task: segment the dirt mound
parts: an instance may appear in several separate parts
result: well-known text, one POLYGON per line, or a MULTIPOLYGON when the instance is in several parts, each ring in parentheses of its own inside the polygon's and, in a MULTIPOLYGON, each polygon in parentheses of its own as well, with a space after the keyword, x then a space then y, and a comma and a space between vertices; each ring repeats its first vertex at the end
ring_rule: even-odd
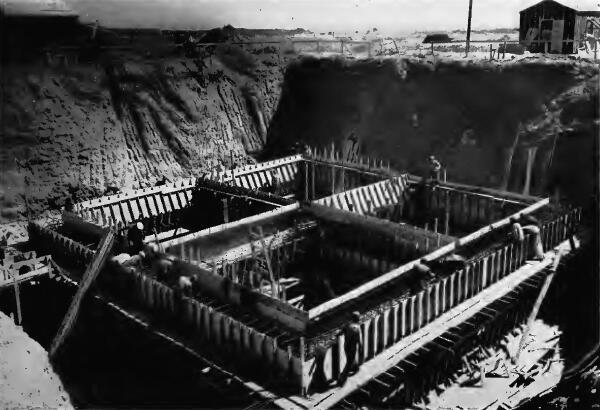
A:
POLYGON ((73 408, 68 395, 65 391, 59 378, 53 371, 48 359, 47 354, 39 344, 27 336, 25 332, 14 324, 12 320, 0 312, 0 360, 0 408, 11 409, 34 408, 68 409, 73 408))
POLYGON ((541 193, 557 182, 556 175, 562 175, 564 188, 572 191, 587 190, 592 186, 568 187, 566 181, 591 170, 592 155, 588 147, 592 140, 597 113, 594 103, 597 99, 598 69, 592 65, 568 61, 543 62, 539 60, 510 63, 462 62, 439 61, 435 64, 421 61, 391 59, 359 61, 305 58, 291 65, 286 72, 281 101, 269 130, 266 155, 277 155, 298 140, 320 147, 330 146, 333 141, 338 147, 354 148, 358 145, 362 154, 390 161, 395 167, 417 173, 424 173, 428 155, 435 154, 447 168, 450 179, 495 187, 505 186, 513 190, 523 191, 525 176, 524 167, 530 146, 538 147, 534 160, 530 192, 541 193), (577 162, 567 158, 575 152, 579 153, 577 162))

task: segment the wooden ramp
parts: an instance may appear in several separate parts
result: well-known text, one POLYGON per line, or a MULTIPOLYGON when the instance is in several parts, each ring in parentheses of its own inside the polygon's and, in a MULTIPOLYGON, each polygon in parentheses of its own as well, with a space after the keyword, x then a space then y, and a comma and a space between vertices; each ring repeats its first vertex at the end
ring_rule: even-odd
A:
POLYGON ((51 357, 55 355, 57 351, 71 330, 77 317, 81 304, 86 293, 104 265, 113 247, 115 239, 115 234, 112 230, 107 230, 100 243, 97 250, 94 255, 83 276, 83 278, 59 329, 52 343, 49 353, 51 357))

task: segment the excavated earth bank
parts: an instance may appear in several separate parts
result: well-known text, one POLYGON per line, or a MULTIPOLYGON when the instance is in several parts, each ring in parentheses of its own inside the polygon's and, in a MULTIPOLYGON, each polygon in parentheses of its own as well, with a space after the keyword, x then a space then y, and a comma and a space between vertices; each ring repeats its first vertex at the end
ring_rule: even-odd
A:
POLYGON ((390 162, 396 168, 416 173, 424 172, 428 155, 435 154, 447 169, 449 179, 475 184, 520 191, 524 188, 525 170, 529 148, 537 148, 532 163, 531 193, 537 194, 552 191, 558 184, 573 201, 587 201, 592 191, 593 179, 579 177, 592 174, 592 144, 598 120, 598 67, 591 64, 568 60, 556 61, 526 60, 504 63, 440 61, 434 63, 412 60, 399 61, 392 59, 357 61, 305 58, 293 63, 287 68, 280 102, 269 129, 266 156, 278 155, 297 139, 322 148, 335 144, 348 151, 359 146, 363 154, 390 162))

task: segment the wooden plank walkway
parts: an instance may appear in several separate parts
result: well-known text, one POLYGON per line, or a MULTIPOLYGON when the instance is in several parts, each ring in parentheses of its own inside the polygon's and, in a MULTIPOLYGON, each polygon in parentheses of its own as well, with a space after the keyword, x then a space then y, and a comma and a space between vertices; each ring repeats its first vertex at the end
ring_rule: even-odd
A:
MULTIPOLYGON (((387 371, 416 351, 425 344, 434 340, 450 329, 461 324, 498 299, 508 294, 520 284, 551 265, 555 256, 555 251, 546 252, 545 260, 538 262, 528 263, 519 269, 478 294, 476 298, 469 299, 442 315, 435 321, 403 339, 371 360, 363 364, 357 373, 350 377, 343 386, 337 386, 322 393, 316 394, 309 398, 293 396, 281 401, 277 400, 273 403, 282 408, 290 408, 290 400, 297 408, 312 409, 325 409, 330 408, 350 394, 360 388, 375 377, 387 371)), ((568 240, 561 243, 556 249, 567 253, 571 251, 568 240)))
POLYGON ((95 253, 93 259, 86 269, 79 287, 77 291, 58 331, 53 341, 49 352, 50 356, 54 356, 66 337, 67 337, 75 322, 82 302, 85 295, 104 265, 112 249, 115 239, 115 234, 112 230, 107 230, 99 245, 98 249, 95 253))

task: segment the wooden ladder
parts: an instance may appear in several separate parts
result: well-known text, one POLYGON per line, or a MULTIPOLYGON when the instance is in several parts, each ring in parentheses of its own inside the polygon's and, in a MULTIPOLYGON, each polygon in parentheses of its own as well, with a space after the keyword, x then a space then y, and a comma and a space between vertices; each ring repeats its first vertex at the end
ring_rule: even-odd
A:
POLYGON ((88 266, 79 285, 78 289, 55 337, 52 343, 49 353, 50 357, 54 356, 70 332, 76 320, 81 304, 86 293, 101 270, 112 250, 115 239, 115 233, 111 230, 107 230, 98 247, 91 262, 88 266))

